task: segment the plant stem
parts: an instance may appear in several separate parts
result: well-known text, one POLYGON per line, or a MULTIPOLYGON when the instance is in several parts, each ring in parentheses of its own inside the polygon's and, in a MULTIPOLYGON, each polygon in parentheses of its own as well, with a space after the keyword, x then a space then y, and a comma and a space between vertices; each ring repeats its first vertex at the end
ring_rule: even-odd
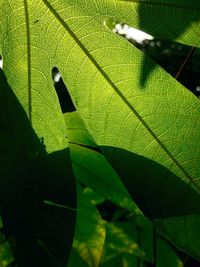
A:
POLYGON ((177 80, 183 71, 189 61, 192 57, 194 52, 195 52, 196 47, 193 46, 193 48, 192 46, 187 56, 183 62, 180 68, 175 77, 176 81, 177 80))

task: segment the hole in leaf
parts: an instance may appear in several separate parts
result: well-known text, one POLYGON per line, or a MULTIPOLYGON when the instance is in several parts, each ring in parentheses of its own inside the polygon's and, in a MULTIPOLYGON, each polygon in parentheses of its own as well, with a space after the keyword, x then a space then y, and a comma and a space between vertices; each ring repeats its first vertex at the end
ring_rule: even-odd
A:
POLYGON ((59 99, 60 105, 63 113, 70 112, 72 112, 76 110, 71 98, 71 97, 65 84, 64 83, 60 73, 57 67, 54 67, 52 70, 52 78, 57 95, 59 99))
POLYGON ((97 208, 101 215, 104 220, 109 221, 115 221, 122 222, 126 220, 129 215, 130 217, 130 212, 127 210, 118 206, 112 202, 108 200, 106 200, 101 203, 96 205, 97 208))
POLYGON ((113 20, 110 18, 105 18, 103 21, 103 25, 108 28, 108 29, 112 31, 114 29, 117 22, 113 20))
POLYGON ((3 66, 3 58, 0 54, 0 67, 2 70, 3 66))

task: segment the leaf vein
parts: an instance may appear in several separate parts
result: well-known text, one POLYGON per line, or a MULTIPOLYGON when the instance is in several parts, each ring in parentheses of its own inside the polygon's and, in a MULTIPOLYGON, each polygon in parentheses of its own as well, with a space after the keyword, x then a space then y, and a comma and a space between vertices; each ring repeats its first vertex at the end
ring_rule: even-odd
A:
POLYGON ((94 65, 104 78, 117 94, 119 97, 127 106, 133 113, 137 118, 143 125, 152 137, 156 140, 158 144, 164 151, 168 156, 181 171, 191 184, 195 185, 197 190, 200 192, 200 187, 193 178, 176 159, 174 156, 167 148, 158 137, 156 134, 146 122, 132 105, 125 97, 115 84, 102 68, 96 60, 87 49, 68 25, 62 18, 49 2, 46 0, 42 0, 43 2, 52 13, 71 36, 80 48, 86 55, 94 65))
POLYGON ((28 84, 28 104, 29 102, 28 109, 28 114, 31 125, 32 125, 32 103, 31 86, 31 49, 30 32, 30 25, 29 16, 28 5, 27 0, 24 0, 25 19, 26 23, 26 27, 27 43, 27 66, 28 84))

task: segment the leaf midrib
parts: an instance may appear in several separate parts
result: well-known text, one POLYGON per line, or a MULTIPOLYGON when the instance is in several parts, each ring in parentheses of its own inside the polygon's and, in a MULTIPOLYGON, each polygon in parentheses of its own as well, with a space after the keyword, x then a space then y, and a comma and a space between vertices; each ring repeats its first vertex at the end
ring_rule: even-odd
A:
POLYGON ((26 26, 27 44, 27 69, 28 87, 28 115, 31 126, 32 124, 32 105, 31 82, 31 48, 30 31, 30 23, 29 16, 28 5, 27 0, 24 0, 24 4, 25 18, 26 26))
POLYGON ((121 99, 128 107, 138 119, 146 129, 149 133, 156 141, 158 144, 165 152, 168 156, 181 171, 191 184, 195 185, 197 190, 200 192, 200 187, 196 181, 193 178, 184 168, 176 159, 173 155, 165 146, 157 136, 151 128, 140 115, 137 111, 131 104, 124 96, 120 91, 116 85, 114 83, 104 71, 95 59, 86 48, 79 39, 76 35, 62 18, 53 7, 47 0, 42 0, 43 2, 56 18, 65 29, 71 36, 80 48, 86 55, 94 65, 96 68, 110 85, 117 94, 121 99))

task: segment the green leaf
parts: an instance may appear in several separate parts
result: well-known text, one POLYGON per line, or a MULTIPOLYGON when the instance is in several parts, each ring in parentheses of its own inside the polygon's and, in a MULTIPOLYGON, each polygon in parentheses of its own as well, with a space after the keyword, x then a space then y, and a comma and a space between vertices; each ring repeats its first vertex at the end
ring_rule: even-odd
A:
MULTIPOLYGON (((104 18, 97 15, 93 21, 84 8, 83 1, 76 8, 69 3, 62 5, 62 10, 70 6, 79 19, 75 21, 70 14, 60 13, 58 8, 47 4, 53 15, 57 18, 56 24, 63 26, 69 39, 64 58, 67 69, 62 69, 63 78, 67 83, 79 113, 84 120, 85 124, 96 143, 104 148, 105 153, 126 183, 129 190, 134 198, 147 215, 153 218, 179 216, 182 222, 186 221, 190 225, 191 237, 197 232, 197 227, 190 218, 189 213, 199 214, 199 176, 200 172, 199 163, 200 153, 198 149, 199 137, 199 125, 200 105, 197 99, 169 75, 160 68, 156 69, 149 79, 145 87, 141 87, 139 80, 140 70, 143 54, 128 43, 112 33, 102 25, 104 18), (76 69, 70 67, 72 63, 76 65, 76 69), (112 53, 112 57, 108 57, 108 53, 112 53), (72 46, 75 50, 73 57, 72 46), (129 152, 134 153, 131 158, 129 152), (102 43, 96 40, 102 39, 102 43), (188 197, 184 198, 187 192, 188 197)), ((175 219, 174 229, 178 234, 172 237, 175 244, 180 248, 194 256, 199 258, 199 243, 196 239, 188 243, 184 237, 187 231, 188 227, 184 229, 179 227, 179 221, 175 219)), ((147 68, 151 69, 155 64, 148 60, 147 68)), ((91 4, 90 12, 97 9, 91 4)))
POLYGON ((70 144, 70 151, 71 157, 74 173, 78 181, 91 188, 100 195, 118 205, 124 208, 128 209, 132 212, 139 212, 139 209, 137 208, 123 184, 120 180, 118 176, 106 160, 103 155, 89 148, 80 145, 70 144))
MULTIPOLYGON (((53 66, 57 65, 68 88, 78 111, 91 135, 97 144, 104 148, 105 153, 127 185, 132 195, 152 219, 159 218, 163 224, 162 228, 179 248, 200 259, 199 212, 199 197, 196 193, 200 191, 199 179, 200 175, 199 125, 200 105, 198 100, 182 86, 160 68, 156 68, 146 83, 142 85, 140 80, 143 57, 142 53, 111 31, 106 24, 107 20, 124 21, 133 25, 139 25, 140 15, 137 9, 138 5, 130 12, 126 7, 133 7, 134 3, 104 0, 92 1, 77 0, 75 4, 72 0, 62 1, 44 0, 38 1, 10 1, 0 0, 0 5, 2 14, 0 28, 0 50, 4 59, 4 68, 10 84, 29 117, 32 125, 39 138, 43 137, 48 153, 66 148, 64 120, 60 111, 57 98, 51 83, 50 73, 53 66), (164 218, 175 217, 168 223, 164 218), (129 157, 129 152, 133 154, 132 162, 129 157), (156 169, 151 176, 149 171, 153 171, 153 165, 156 169), (189 193, 187 198, 183 198, 185 193, 189 193), (172 195, 169 199, 169 191, 172 195), (176 232, 176 236, 171 236, 176 232), (166 191, 163 184, 167 187, 166 191)), ((162 28, 163 32, 177 31, 173 36, 168 33, 169 38, 176 38, 178 34, 186 43, 191 37, 192 43, 199 44, 199 36, 194 35, 194 29, 198 29, 199 13, 199 6, 198 1, 189 4, 193 11, 187 13, 185 8, 166 7, 166 1, 162 10, 162 5, 155 5, 155 11, 160 12, 155 18, 147 13, 152 9, 153 5, 140 5, 142 11, 150 20, 144 19, 145 24, 156 25, 159 31, 160 20, 164 21, 165 15, 173 14, 174 20, 169 30, 163 28, 169 26, 168 20, 162 28)), ((148 59, 145 67, 147 72, 156 66, 148 59)), ((185 1, 181 0, 176 3, 183 5, 185 1)))
POLYGON ((82 120, 77 112, 69 112, 64 114, 65 121, 67 129, 67 135, 70 143, 80 144, 83 145, 96 148, 97 146, 95 143, 95 142, 89 133, 82 120))
POLYGON ((148 160, 145 158, 123 150, 106 147, 106 154, 122 178, 135 201, 148 217, 154 218, 154 220, 171 241, 181 249, 194 256, 195 257, 199 258, 199 252, 198 248, 200 244, 199 242, 198 231, 200 221, 199 216, 199 194, 185 183, 178 179, 178 177, 153 161, 148 160), (134 179, 132 174, 134 169, 135 174, 134 179))
POLYGON ((10 87, 2 70, 0 68, 0 125, 1 129, 0 136, 0 207, 3 224, 3 230, 11 246, 15 258, 19 267, 24 267, 28 266, 57 267, 65 266, 72 244, 76 214, 75 210, 76 206, 74 178, 69 156, 69 151, 66 149, 47 154, 43 145, 32 128, 28 119, 22 107, 10 87))
MULTIPOLYGON (((78 46, 79 60, 73 59, 79 68, 78 83, 72 84, 74 78, 70 79, 70 90, 79 111, 97 144, 103 146, 122 148, 143 156, 158 163, 181 179, 180 181, 170 174, 161 168, 165 178, 165 185, 169 180, 170 175, 172 183, 168 185, 167 190, 163 192, 163 180, 157 180, 160 176, 160 170, 156 173, 152 172, 156 178, 154 182, 149 179, 150 188, 145 188, 145 179, 149 173, 143 171, 146 162, 140 160, 142 164, 136 169, 136 158, 132 161, 122 157, 122 153, 111 153, 111 160, 118 158, 114 167, 120 169, 119 174, 131 182, 133 170, 138 169, 135 181, 128 185, 134 197, 136 192, 141 192, 140 198, 143 202, 143 196, 147 195, 147 201, 143 207, 148 206, 152 197, 154 200, 149 209, 158 208, 153 217, 166 216, 183 215, 181 219, 189 224, 192 237, 197 231, 197 227, 187 214, 192 213, 199 213, 199 196, 184 185, 181 180, 192 185, 195 190, 199 191, 198 179, 199 173, 198 125, 200 108, 198 100, 188 92, 168 75, 159 68, 149 79, 145 89, 139 85, 139 70, 142 54, 104 28, 92 21, 77 35, 71 32, 67 24, 61 23, 78 46), (101 43, 93 41, 98 37, 103 39, 101 43), (172 195, 172 201, 169 206, 169 195, 172 195), (112 50, 112 58, 106 57, 112 50), (185 200, 185 192, 188 196, 184 203, 180 200, 185 200), (91 26, 93 35, 89 35, 91 26), (164 83, 166 90, 161 90, 164 83), (129 167, 135 162, 134 168, 129 167), (79 83, 82 88, 79 92, 79 83), (174 191, 169 190, 171 185, 174 191), (117 116, 119 110, 123 111, 117 116), (177 138, 179 142, 177 148, 177 138)), ((184 238, 187 228, 183 229, 178 224, 174 227, 180 234, 172 238, 178 246, 197 257, 198 253, 199 242, 193 239, 196 242, 189 242, 184 238)), ((79 22, 76 26, 85 25, 85 16, 80 18, 79 22)), ((55 16, 59 17, 58 13, 51 9, 55 16)), ((149 61, 147 67, 151 68, 153 64, 149 61)), ((67 79, 65 69, 62 76, 67 79)), ((74 32, 74 24, 70 23, 74 32)), ((76 9, 80 17, 80 10, 76 9)))
MULTIPOLYGON (((134 199, 150 218, 181 216, 180 220, 190 225, 191 237, 195 234, 198 228, 188 214, 199 214, 199 175, 200 171, 199 164, 200 153, 198 149, 199 137, 198 138, 200 108, 198 100, 182 86, 160 68, 156 69, 149 79, 145 87, 141 87, 139 80, 142 57, 142 53, 107 30, 91 22, 93 32, 98 32, 98 39, 102 37, 103 42, 94 42, 92 37, 97 34, 90 35, 87 25, 76 35, 72 34, 65 23, 62 23, 77 45, 77 53, 80 53, 79 61, 73 58, 79 68, 78 82, 72 84, 74 71, 63 72, 64 80, 71 76, 70 92, 74 98, 77 109, 84 120, 90 133, 98 145, 104 147, 104 152, 125 182, 134 199), (107 54, 112 52, 112 57, 108 58, 107 54), (82 42, 78 39, 81 34, 86 38, 81 37, 82 42), (133 152, 132 157, 128 151, 133 152), (187 193, 188 197, 184 198, 187 193)), ((174 231, 179 234, 170 237, 177 246, 196 257, 199 257, 199 241, 195 240, 188 242, 184 237, 188 228, 179 228, 179 220, 174 219, 174 231)), ((155 65, 148 59, 147 67, 150 69, 155 65)), ((58 16, 54 9, 54 15, 58 16)))
POLYGON ((0 52, 3 56, 3 67, 9 83, 17 98, 28 116, 30 123, 39 138, 43 139, 48 153, 49 153, 67 148, 67 144, 65 134, 65 126, 61 111, 59 106, 59 102, 51 79, 51 69, 52 67, 50 61, 50 53, 44 49, 44 44, 43 40, 44 34, 43 30, 40 24, 38 25, 37 20, 38 16, 42 15, 44 9, 38 1, 31 2, 29 1, 23 1, 9 2, 2 0, 0 0, 0 8, 2 12, 0 27, 0 52), (38 11, 35 13, 35 7, 38 11))
POLYGON ((87 195, 83 193, 83 192, 80 186, 77 186, 78 192, 78 211, 76 229, 73 247, 77 250, 80 255, 87 263, 89 267, 98 267, 102 256, 104 243, 105 239, 105 223, 102 219, 94 205, 90 201, 87 195))
POLYGON ((109 164, 103 155, 97 150, 97 146, 93 142, 90 135, 87 130, 83 122, 77 112, 73 112, 64 114, 67 127, 67 131, 69 139, 70 147, 70 151, 74 172, 77 179, 82 183, 87 186, 91 188, 100 195, 108 199, 114 203, 124 208, 128 209, 132 212, 139 212, 139 210, 130 197, 126 189, 121 181, 118 176, 109 164))

